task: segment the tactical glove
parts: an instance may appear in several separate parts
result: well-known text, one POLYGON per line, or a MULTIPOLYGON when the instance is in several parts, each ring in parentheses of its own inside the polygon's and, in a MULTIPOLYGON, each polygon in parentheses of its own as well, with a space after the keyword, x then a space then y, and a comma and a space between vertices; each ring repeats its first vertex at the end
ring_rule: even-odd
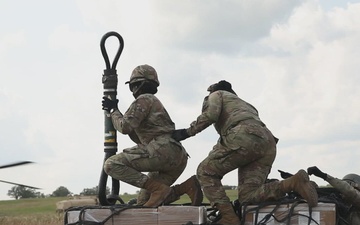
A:
POLYGON ((117 109, 118 107, 117 105, 119 100, 118 99, 114 100, 112 100, 107 97, 103 97, 102 105, 102 109, 105 110, 110 113, 111 109, 117 109))
POLYGON ((172 138, 177 141, 181 141, 186 139, 191 136, 187 133, 186 129, 177 129, 179 130, 174 130, 172 134, 172 138))
POLYGON ((323 179, 326 180, 327 176, 327 174, 322 172, 322 171, 315 166, 311 167, 310 166, 307 170, 308 174, 310 175, 314 175, 323 179))

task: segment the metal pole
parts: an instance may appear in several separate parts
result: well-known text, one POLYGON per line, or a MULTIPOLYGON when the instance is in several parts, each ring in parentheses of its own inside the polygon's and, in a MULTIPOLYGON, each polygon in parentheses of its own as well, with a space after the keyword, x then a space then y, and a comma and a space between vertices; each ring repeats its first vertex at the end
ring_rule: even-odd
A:
MULTIPOLYGON (((124 46, 124 42, 122 37, 117 33, 112 31, 105 34, 102 38, 100 44, 101 51, 106 65, 102 79, 103 87, 103 95, 111 99, 115 100, 117 93, 117 85, 118 81, 116 67, 117 63, 122 52, 124 46), (105 41, 112 36, 116 37, 119 41, 119 47, 114 59, 112 65, 110 65, 109 57, 108 57, 105 46, 105 41)), ((107 205, 114 205, 118 201, 124 204, 123 200, 119 196, 120 182, 112 177, 112 187, 110 195, 106 195, 107 182, 108 176, 102 167, 100 179, 98 187, 98 195, 100 204, 104 206, 107 205)), ((113 126, 110 115, 107 111, 104 110, 104 149, 105 155, 104 162, 110 157, 116 154, 117 150, 117 137, 115 128, 113 126)))

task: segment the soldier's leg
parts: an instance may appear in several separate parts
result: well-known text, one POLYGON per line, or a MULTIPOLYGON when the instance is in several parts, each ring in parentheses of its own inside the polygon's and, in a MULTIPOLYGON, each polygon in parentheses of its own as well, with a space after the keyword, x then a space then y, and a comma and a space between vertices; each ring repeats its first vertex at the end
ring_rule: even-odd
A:
MULTIPOLYGON (((145 189, 151 192, 150 199, 144 206, 156 206, 160 201, 159 199, 166 198, 173 190, 169 187, 180 175, 186 166, 187 160, 187 154, 181 145, 175 145, 169 142, 168 139, 157 138, 146 146, 136 146, 109 158, 105 163, 104 168, 107 173, 114 178, 138 187, 145 189), (141 172, 158 172, 162 174, 161 176, 151 175, 152 173, 148 176, 141 172)), ((147 199, 148 193, 142 190, 140 198, 147 199)))
POLYGON ((271 167, 262 163, 255 162, 246 166, 239 168, 238 173, 238 181, 239 179, 238 188, 238 200, 243 203, 243 202, 256 203, 264 201, 275 200, 280 198, 284 196, 284 193, 280 190, 279 185, 280 185, 278 181, 271 182, 269 183, 265 183, 267 177, 270 171, 271 167))
MULTIPOLYGON (((165 204, 169 204, 179 199, 181 195, 186 194, 190 197, 192 205, 201 205, 203 198, 201 187, 195 175, 194 175, 182 183, 172 186, 173 192, 171 196, 165 201, 165 204)), ((170 165, 169 168, 165 168, 154 175, 165 184, 171 185, 177 180, 184 170, 188 161, 183 160, 177 165, 170 165)))
POLYGON ((239 150, 244 157, 240 158, 241 163, 238 170, 238 198, 240 202, 249 201, 258 201, 259 199, 264 200, 270 199, 279 195, 277 186, 273 184, 269 185, 264 185, 276 156, 276 142, 271 132, 265 127, 249 124, 242 127, 244 130, 243 139, 244 141, 239 145, 243 147, 239 150))
POLYGON ((208 199, 212 205, 219 203, 226 203, 231 201, 226 194, 225 190, 223 187, 221 180, 225 174, 237 168, 237 165, 233 165, 229 164, 224 165, 220 160, 207 157, 200 163, 197 169, 197 176, 203 190, 204 194, 208 199))
MULTIPOLYGON (((252 168, 253 172, 257 169, 263 169, 260 174, 254 174, 256 180, 259 180, 264 182, 274 160, 276 153, 275 147, 271 148, 267 148, 267 142, 252 141, 241 143, 239 150, 226 150, 219 144, 215 145, 209 156, 198 166, 197 174, 205 195, 208 198, 212 205, 219 205, 219 209, 225 210, 225 222, 229 222, 237 225, 238 221, 234 212, 231 212, 229 205, 230 200, 226 194, 221 182, 222 177, 229 172, 238 168, 240 169, 248 165, 257 160, 266 159, 263 163, 268 167, 260 168, 259 166, 252 168)), ((247 182, 252 183, 254 178, 250 176, 245 178, 243 183, 247 182)))
MULTIPOLYGON (((148 157, 134 158, 131 154, 125 153, 121 153, 111 157, 106 161, 104 166, 105 172, 114 178, 135 186, 145 189, 151 193, 150 197, 144 205, 144 206, 149 207, 156 207, 163 203, 166 198, 171 194, 173 190, 167 185, 142 173, 141 171, 147 171, 158 170, 160 169, 159 165, 163 165, 164 160, 161 160, 161 157, 157 157, 147 158, 148 157), (131 161, 128 159, 132 159, 131 161)), ((148 198, 145 196, 140 196, 140 198, 148 198)), ((146 195, 146 191, 142 193, 146 195)))
MULTIPOLYGON (((161 151, 157 151, 156 157, 151 157, 149 161, 141 163, 144 164, 149 163, 148 165, 149 171, 153 171, 148 173, 148 175, 151 180, 156 180, 156 181, 165 185, 168 187, 174 183, 182 173, 186 167, 187 161, 187 155, 182 147, 175 145, 177 146, 172 146, 171 150, 173 154, 169 154, 168 151, 161 153, 161 151)), ((161 198, 166 197, 166 199, 173 198, 170 196, 175 196, 175 189, 172 188, 170 193, 167 197, 164 193, 159 193, 157 194, 151 193, 149 200, 143 206, 149 206, 153 205, 153 199, 161 198)), ((168 201, 164 199, 166 204, 168 201)))
MULTIPOLYGON (((245 184, 255 184, 259 186, 263 184, 269 172, 276 155, 276 151, 275 147, 273 148, 266 149, 266 144, 260 145, 259 142, 252 142, 248 143, 245 143, 247 148, 243 147, 239 148, 239 150, 227 150, 219 144, 215 145, 213 149, 205 160, 201 162, 198 168, 197 173, 199 181, 203 189, 205 196, 212 202, 216 203, 229 201, 228 197, 226 197, 225 191, 222 186, 221 181, 222 177, 229 172, 235 169, 239 169, 241 171, 246 171, 244 177, 240 171, 239 180, 239 185, 245 184)), ((237 180, 233 182, 237 183, 237 180)))
MULTIPOLYGON (((171 171, 163 171, 149 172, 148 174, 149 178, 155 179, 156 180, 169 186, 173 184, 181 174, 185 168, 186 164, 184 162, 183 165, 181 165, 171 171)), ((142 205, 146 203, 149 200, 150 196, 150 192, 145 189, 142 188, 139 193, 137 199, 137 203, 138 205, 142 205)), ((174 201, 177 200, 176 198, 174 201)))
POLYGON ((177 184, 171 187, 174 191, 172 195, 165 201, 165 204, 169 204, 179 199, 182 195, 187 194, 189 197, 191 201, 191 205, 194 206, 199 206, 202 204, 203 198, 203 194, 200 183, 199 182, 195 174, 180 184, 177 184))
POLYGON ((225 190, 221 182, 224 175, 238 167, 237 163, 233 162, 234 161, 228 162, 232 155, 233 157, 234 155, 232 151, 228 156, 230 157, 220 158, 216 158, 208 157, 199 164, 197 171, 197 175, 205 196, 207 197, 213 207, 216 207, 219 211, 221 216, 221 220, 217 223, 224 224, 240 224, 240 220, 238 215, 236 215, 229 198, 226 194, 225 190))
POLYGON ((170 143, 166 140, 152 141, 146 146, 136 146, 126 149, 122 152, 107 159, 104 165, 104 169, 107 174, 116 179, 141 188, 149 177, 141 172, 155 172, 151 177, 160 179, 170 186, 181 174, 186 166, 187 160, 187 156, 185 150, 180 146, 170 143), (156 175, 156 171, 162 173, 161 177, 156 175))
POLYGON ((131 158, 128 153, 126 153, 122 152, 107 159, 104 164, 104 169, 107 174, 112 177, 116 179, 132 185, 141 188, 143 187, 145 183, 148 178, 148 176, 140 172, 141 171, 139 167, 134 166, 136 163, 136 159, 135 159, 131 161, 128 159, 131 158))
POLYGON ((267 168, 262 165, 264 164, 253 163, 245 168, 241 168, 241 172, 239 172, 239 177, 243 177, 245 181, 253 179, 251 183, 240 183, 238 187, 239 189, 239 202, 257 203, 265 201, 276 200, 284 196, 288 192, 294 191, 300 194, 308 203, 312 207, 316 206, 318 200, 315 187, 311 183, 309 180, 308 175, 304 170, 301 170, 293 176, 284 180, 280 181, 276 181, 265 183, 261 177, 265 176, 267 168))
POLYGON ((136 204, 141 206, 142 205, 143 205, 149 200, 150 196, 151 193, 147 190, 143 188, 141 188, 137 197, 137 202, 136 204))

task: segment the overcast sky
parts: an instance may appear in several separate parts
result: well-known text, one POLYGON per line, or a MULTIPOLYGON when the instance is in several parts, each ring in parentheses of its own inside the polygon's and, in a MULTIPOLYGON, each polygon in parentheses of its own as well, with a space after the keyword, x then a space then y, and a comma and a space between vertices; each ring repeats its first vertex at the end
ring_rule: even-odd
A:
MULTIPOLYGON (((118 0, 99 1, 93 0, 52 0, 12 1, 0 0, 0 161, 0 165, 26 160, 37 162, 32 164, 0 170, 0 179, 43 188, 39 191, 49 195, 60 186, 65 186, 75 194, 98 185, 104 154, 104 116, 101 106, 103 92, 101 79, 105 65, 100 49, 100 41, 105 32, 116 31, 124 38, 125 46, 117 65, 119 109, 124 113, 134 99, 124 82, 128 80, 133 69, 140 64, 151 64, 158 72, 160 83, 158 95, 178 128, 186 128, 200 114, 202 102, 208 86, 223 79, 232 83, 235 92, 258 109, 261 119, 279 139, 277 156, 269 178, 280 178, 278 168, 295 174, 299 169, 316 165, 325 172, 340 178, 349 173, 359 173, 360 125, 360 74, 360 1, 316 0, 222 0, 184 0, 180 1, 118 0)), ((219 138, 212 126, 195 136, 182 142, 190 156, 187 167, 176 183, 184 181, 196 172, 197 165, 203 160, 219 138)), ((134 145, 127 136, 118 134, 119 152, 134 145)), ((118 47, 117 39, 109 38, 106 45, 111 61, 118 47)), ((237 185, 237 172, 233 171, 224 177, 223 185, 237 185)), ((0 200, 9 199, 7 192, 13 185, 0 183, 0 200)), ((134 193, 139 189, 120 182, 120 192, 134 193)), ((320 184, 326 184, 321 179, 311 178, 320 184)))

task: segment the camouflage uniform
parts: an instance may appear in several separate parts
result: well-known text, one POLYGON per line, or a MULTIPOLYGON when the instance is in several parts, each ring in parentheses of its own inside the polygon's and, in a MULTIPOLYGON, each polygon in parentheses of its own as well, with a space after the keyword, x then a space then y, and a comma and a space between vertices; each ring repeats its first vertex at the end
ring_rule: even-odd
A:
POLYGON ((186 131, 191 137, 213 124, 217 132, 220 136, 217 143, 207 157, 199 165, 197 171, 197 176, 202 187, 205 195, 213 205, 218 203, 222 204, 230 201, 226 194, 221 182, 224 175, 235 169, 239 170, 239 199, 241 202, 246 201, 260 201, 264 199, 277 198, 283 195, 279 190, 279 183, 275 182, 264 185, 266 179, 270 171, 276 155, 276 143, 274 137, 270 131, 260 119, 257 110, 251 105, 230 92, 220 90, 210 93, 204 100, 202 114, 191 125, 186 131))
MULTIPOLYGON (((345 219, 349 222, 350 225, 356 225, 360 224, 360 191, 357 190, 353 187, 347 182, 333 177, 328 174, 327 175, 326 181, 330 184, 342 194, 344 202, 352 206, 349 213, 345 219)), ((348 223, 344 223, 340 222, 340 225, 344 224, 344 225, 348 223)))
MULTIPOLYGON (((107 159, 104 166, 106 172, 112 177, 116 179, 138 187, 142 188, 149 177, 154 178, 162 183, 169 185, 173 184, 182 173, 186 166, 187 162, 187 153, 181 144, 171 138, 171 133, 176 128, 174 124, 163 105, 155 95, 151 94, 142 94, 136 98, 124 115, 121 114, 119 110, 112 111, 111 116, 114 127, 120 132, 124 134, 128 134, 133 141, 138 144, 133 147, 124 149, 122 152, 107 159), (148 176, 140 172, 149 172, 148 176)), ((138 201, 146 202, 151 194, 143 188, 138 196, 138 201)))

